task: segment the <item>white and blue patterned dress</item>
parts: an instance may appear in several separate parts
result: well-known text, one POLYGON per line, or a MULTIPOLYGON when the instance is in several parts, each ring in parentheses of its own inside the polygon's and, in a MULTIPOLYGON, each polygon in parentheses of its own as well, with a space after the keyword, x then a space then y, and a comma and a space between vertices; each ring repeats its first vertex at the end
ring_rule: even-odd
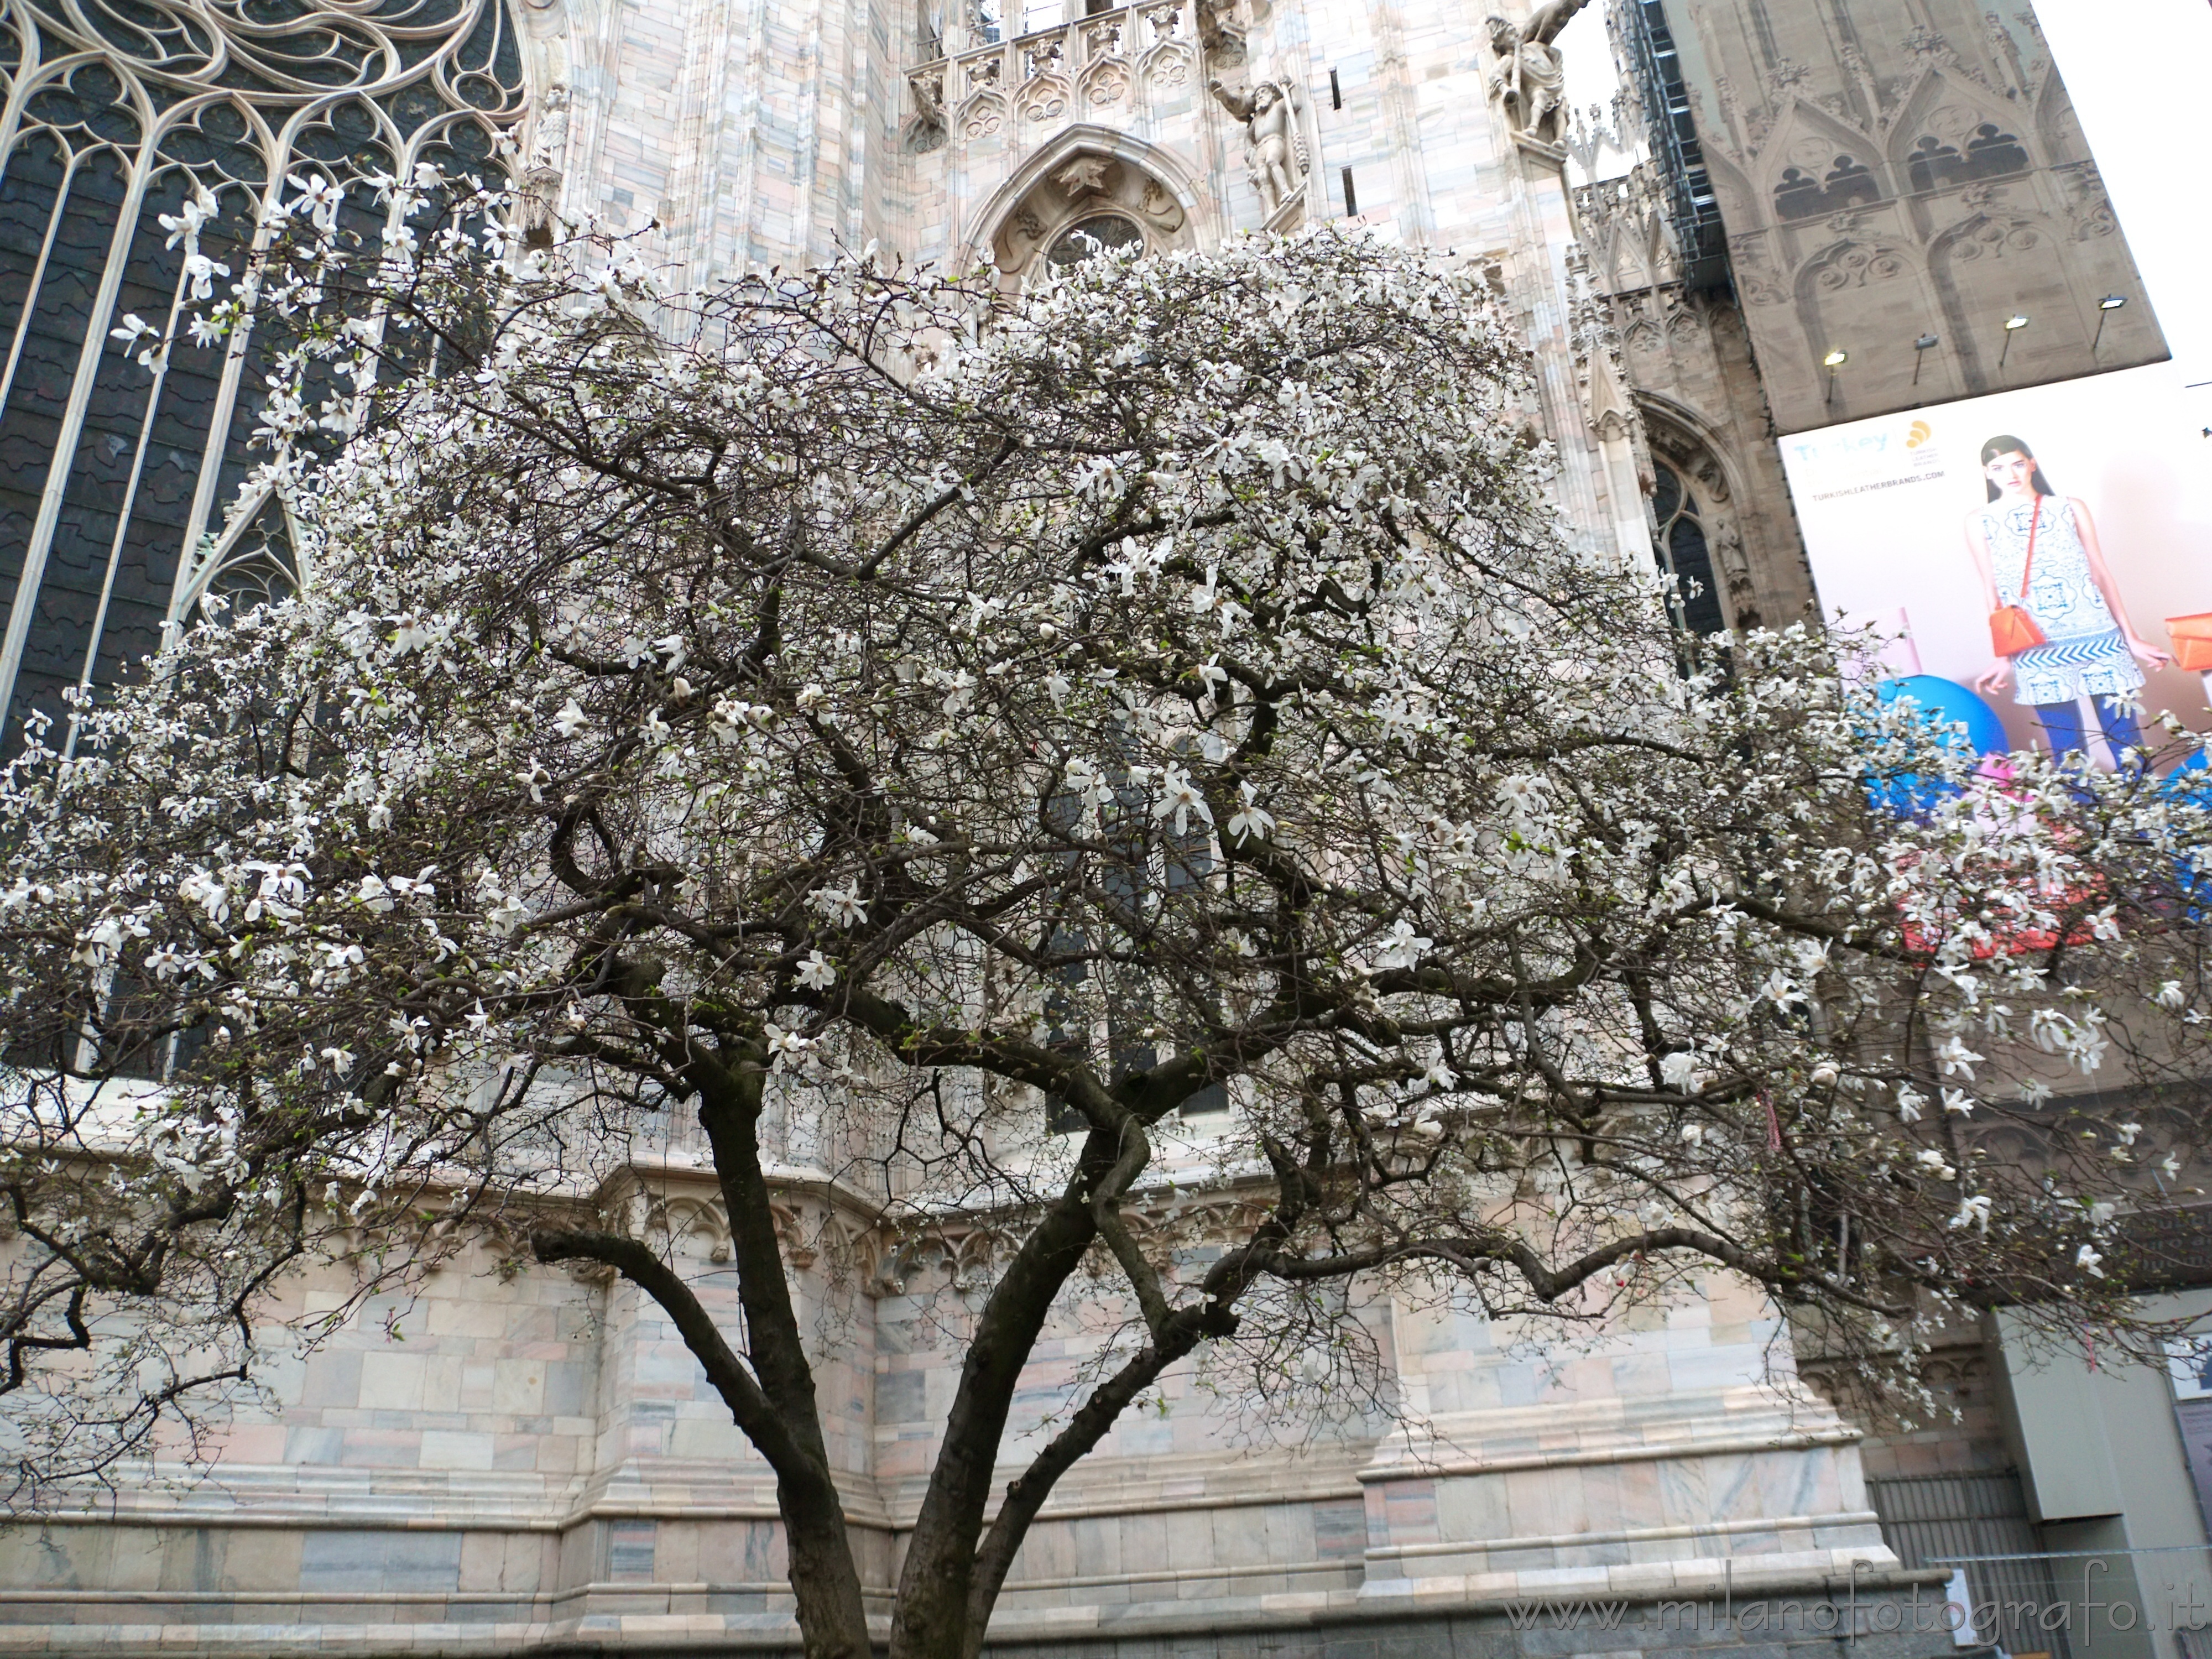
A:
POLYGON ((2070 702, 2081 695, 2106 696, 2131 692, 2146 683, 2093 575, 2069 499, 2038 495, 2031 502, 2003 501, 1990 504, 1978 517, 2002 605, 2022 604, 2040 627, 2048 642, 2012 657, 2020 704, 2036 705, 2070 702), (2035 525, 2034 557, 2027 595, 2020 594, 2032 520, 2035 525))

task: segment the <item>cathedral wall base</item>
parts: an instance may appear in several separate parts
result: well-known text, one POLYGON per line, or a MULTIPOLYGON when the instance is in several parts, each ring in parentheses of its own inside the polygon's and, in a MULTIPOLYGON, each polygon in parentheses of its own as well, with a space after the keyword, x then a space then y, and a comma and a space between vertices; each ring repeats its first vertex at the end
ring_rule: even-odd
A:
MULTIPOLYGON (((1668 1596, 1608 1596, 1605 1574, 1558 1573, 1559 1583, 1511 1598, 1327 1589, 1086 1607, 1001 1618, 987 1650, 996 1659, 1572 1659, 1692 1653, 1774 1659, 1848 1645, 1852 1659, 1921 1659, 1952 1650, 1939 1571, 1762 1575, 1747 1560, 1726 1579, 1668 1596)), ((280 1659, 322 1655, 563 1659, 568 1656, 798 1655, 796 1632, 763 1586, 594 1584, 545 1596, 386 1592, 346 1599, 269 1598, 210 1592, 0 1591, 0 1654, 100 1653, 118 1659, 280 1659)))

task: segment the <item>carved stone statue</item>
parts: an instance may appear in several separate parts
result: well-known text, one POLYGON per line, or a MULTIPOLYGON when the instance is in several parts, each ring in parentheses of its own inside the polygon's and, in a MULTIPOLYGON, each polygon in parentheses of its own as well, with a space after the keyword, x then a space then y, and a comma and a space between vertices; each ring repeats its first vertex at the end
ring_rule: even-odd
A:
POLYGON ((1303 188, 1306 167, 1295 122, 1291 86, 1286 82, 1262 82, 1241 94, 1215 78, 1208 82, 1213 96, 1231 115, 1244 125, 1247 138, 1247 162, 1267 216, 1271 217, 1303 188))
POLYGON ((1559 117, 1565 102, 1564 58, 1553 41, 1588 0, 1547 0, 1533 12, 1525 25, 1516 26, 1502 16, 1493 15, 1486 20, 1498 62, 1490 80, 1491 94, 1502 100, 1514 131, 1547 143, 1557 143, 1559 117))
POLYGON ((949 137, 949 124, 943 101, 944 74, 942 69, 910 75, 908 83, 916 112, 905 134, 904 147, 912 153, 926 153, 942 147, 949 137))

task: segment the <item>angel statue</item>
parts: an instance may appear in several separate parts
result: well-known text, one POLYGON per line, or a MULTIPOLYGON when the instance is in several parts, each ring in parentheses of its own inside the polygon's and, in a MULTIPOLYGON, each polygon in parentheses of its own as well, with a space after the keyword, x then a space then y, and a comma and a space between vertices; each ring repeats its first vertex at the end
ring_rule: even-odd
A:
POLYGON ((1546 143, 1556 142, 1558 117, 1565 103, 1564 57, 1553 41, 1588 0, 1547 0, 1534 11, 1525 25, 1516 26, 1503 16, 1491 15, 1486 21, 1499 62, 1490 81, 1491 95, 1502 98, 1515 131, 1546 143))
POLYGON ((1297 139, 1289 82, 1261 82, 1241 94, 1216 78, 1208 82, 1214 98, 1246 128, 1248 164, 1267 218, 1302 189, 1306 164, 1297 139))

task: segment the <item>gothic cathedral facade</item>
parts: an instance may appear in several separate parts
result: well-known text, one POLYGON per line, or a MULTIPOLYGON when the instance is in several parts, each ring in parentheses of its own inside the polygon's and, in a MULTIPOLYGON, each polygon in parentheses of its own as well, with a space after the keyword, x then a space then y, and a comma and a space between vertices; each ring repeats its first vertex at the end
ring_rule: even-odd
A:
MULTIPOLYGON (((1522 330, 1534 376, 1526 422, 1553 447, 1561 520, 1591 559, 1656 562, 1675 574, 1684 624, 1702 633, 1800 620, 1814 601, 1772 437, 1834 416, 1815 364, 1841 317, 1946 343, 1852 388, 1854 416, 1911 401, 1905 368, 1950 398, 1990 383, 1962 319, 2033 280, 2041 315, 2130 283, 2126 249, 2034 29, 1954 0, 1611 0, 1605 21, 1625 81, 1609 111, 1572 108, 1559 35, 1584 1, 1327 0, 4 0, 0 29, 0 700, 9 726, 115 681, 210 590, 249 597, 302 581, 280 501, 245 499, 259 368, 250 349, 177 347, 148 374, 108 337, 125 314, 172 323, 243 264, 246 228, 186 253, 164 224, 210 198, 220 223, 248 228, 289 176, 489 165, 511 132, 526 187, 551 210, 632 232, 678 281, 705 282, 863 250, 1024 276, 1107 246, 1168 251, 1332 222, 1477 266, 1522 330)), ((1063 1485, 1021 1556, 993 1638, 1007 1653, 1316 1655, 1632 1650, 1666 1644, 1833 1639, 1840 1605, 1917 1596, 1870 1498, 1869 1473, 1906 1469, 1910 1448, 1872 1441, 1796 1377, 1785 1321, 1717 1275, 1705 1297, 1577 1352, 1536 1354, 1468 1316, 1383 1304, 1370 1313, 1413 1428, 1360 1415, 1281 1442, 1244 1435, 1238 1406, 1184 1378, 1063 1485), (1613 1622, 1574 1632, 1515 1622, 1564 1596, 1613 1622)), ((624 1285, 543 1270, 502 1277, 491 1253, 428 1284, 395 1344, 371 1321, 276 1373, 275 1398, 231 1423, 214 1482, 131 1486, 0 1534, 0 1643, 179 1654, 796 1651, 769 1472, 732 1429, 671 1328, 624 1285)), ((872 1586, 888 1593, 954 1357, 938 1343, 974 1264, 823 1251, 865 1225, 794 1170, 785 1224, 796 1279, 838 1345, 824 1370, 831 1438, 872 1586)), ((672 1249, 716 1260, 728 1237, 696 1146, 640 1147, 633 1179, 672 1249)), ((2051 331, 2029 372, 2048 380, 2160 354, 2144 304, 2114 333, 2051 331)), ((1079 1363, 1074 1338, 1040 1347, 1026 1407, 1041 1419, 1079 1363)), ((1863 1641, 1901 1659, 1948 1640, 1875 1620, 1863 1641)))

